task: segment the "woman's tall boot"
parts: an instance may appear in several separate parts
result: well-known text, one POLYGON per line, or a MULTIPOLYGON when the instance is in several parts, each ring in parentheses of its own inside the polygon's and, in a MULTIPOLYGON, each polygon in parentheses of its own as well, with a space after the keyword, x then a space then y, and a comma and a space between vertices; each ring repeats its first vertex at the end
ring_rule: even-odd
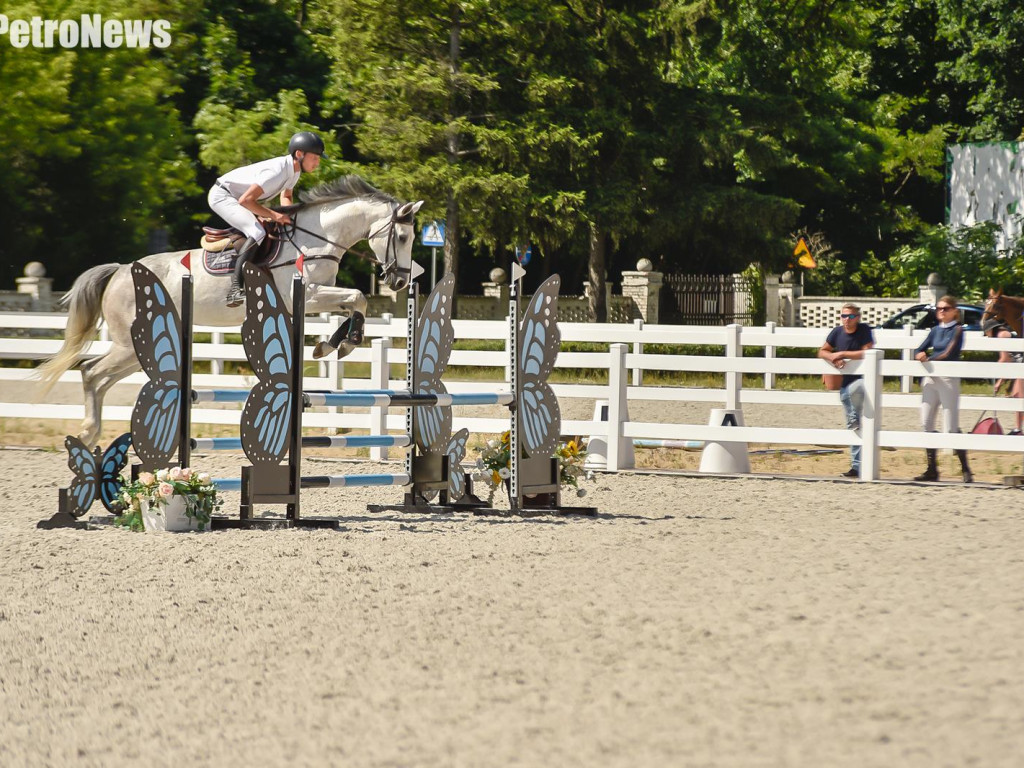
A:
POLYGON ((966 450, 958 449, 955 452, 961 464, 963 480, 964 483, 973 483, 973 476, 968 461, 966 450))
MULTIPOLYGON (((923 474, 914 477, 915 481, 923 481, 933 482, 939 480, 939 474, 937 466, 937 449, 926 448, 927 460, 927 467, 923 474)), ((965 457, 962 461, 966 461, 965 457)))

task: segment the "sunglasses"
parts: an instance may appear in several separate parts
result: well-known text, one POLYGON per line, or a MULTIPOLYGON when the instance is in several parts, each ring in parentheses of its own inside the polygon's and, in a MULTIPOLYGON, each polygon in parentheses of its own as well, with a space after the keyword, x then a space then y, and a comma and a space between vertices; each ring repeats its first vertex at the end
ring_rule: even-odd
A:
POLYGON ((851 319, 855 318, 859 316, 858 314, 841 314, 841 318, 844 319, 851 319))
POLYGON ((954 309, 953 307, 948 306, 944 306, 938 305, 940 306, 936 306, 936 311, 948 311, 954 309))

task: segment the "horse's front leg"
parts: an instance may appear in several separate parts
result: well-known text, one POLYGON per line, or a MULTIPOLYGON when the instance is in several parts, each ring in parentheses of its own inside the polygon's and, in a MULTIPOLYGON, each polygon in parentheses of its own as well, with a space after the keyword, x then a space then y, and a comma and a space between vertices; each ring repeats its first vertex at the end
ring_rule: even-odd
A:
POLYGON ((318 342, 314 349, 314 358, 321 359, 337 349, 339 359, 347 356, 357 346, 362 343, 362 332, 367 303, 365 296, 360 290, 314 284, 307 287, 306 298, 306 313, 313 313, 332 311, 339 311, 348 316, 329 341, 318 342))
POLYGON ((84 416, 79 437, 86 446, 93 447, 97 442, 101 433, 102 405, 106 392, 116 383, 125 377, 141 368, 139 364, 133 347, 120 345, 115 342, 105 355, 85 361, 80 365, 84 395, 84 416))

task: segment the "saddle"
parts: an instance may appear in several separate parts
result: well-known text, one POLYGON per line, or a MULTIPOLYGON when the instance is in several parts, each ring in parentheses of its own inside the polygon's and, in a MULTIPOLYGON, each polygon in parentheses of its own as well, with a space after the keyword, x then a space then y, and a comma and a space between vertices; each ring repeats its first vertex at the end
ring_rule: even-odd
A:
MULTIPOLYGON (((237 252, 246 240, 246 235, 237 229, 232 227, 222 229, 204 226, 200 246, 206 251, 213 253, 219 253, 232 248, 237 252)), ((275 222, 270 222, 265 225, 267 234, 257 249, 254 260, 259 263, 278 249, 274 241, 280 241, 280 226, 275 222)))
MULTIPOLYGON (((204 264, 208 272, 217 275, 232 273, 238 252, 247 239, 245 234, 234 228, 221 229, 204 226, 200 245, 204 252, 204 264)), ((266 224, 267 235, 257 248, 251 262, 258 265, 272 262, 279 252, 281 245, 280 227, 275 223, 266 224)))

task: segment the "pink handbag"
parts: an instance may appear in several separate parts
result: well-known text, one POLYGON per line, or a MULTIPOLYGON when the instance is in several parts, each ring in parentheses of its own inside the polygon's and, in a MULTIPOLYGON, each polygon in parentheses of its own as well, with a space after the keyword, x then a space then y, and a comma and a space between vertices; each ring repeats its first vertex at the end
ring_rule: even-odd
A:
POLYGON ((1000 435, 1004 434, 1001 426, 994 413, 992 417, 985 417, 984 410, 970 433, 975 434, 1000 435))

